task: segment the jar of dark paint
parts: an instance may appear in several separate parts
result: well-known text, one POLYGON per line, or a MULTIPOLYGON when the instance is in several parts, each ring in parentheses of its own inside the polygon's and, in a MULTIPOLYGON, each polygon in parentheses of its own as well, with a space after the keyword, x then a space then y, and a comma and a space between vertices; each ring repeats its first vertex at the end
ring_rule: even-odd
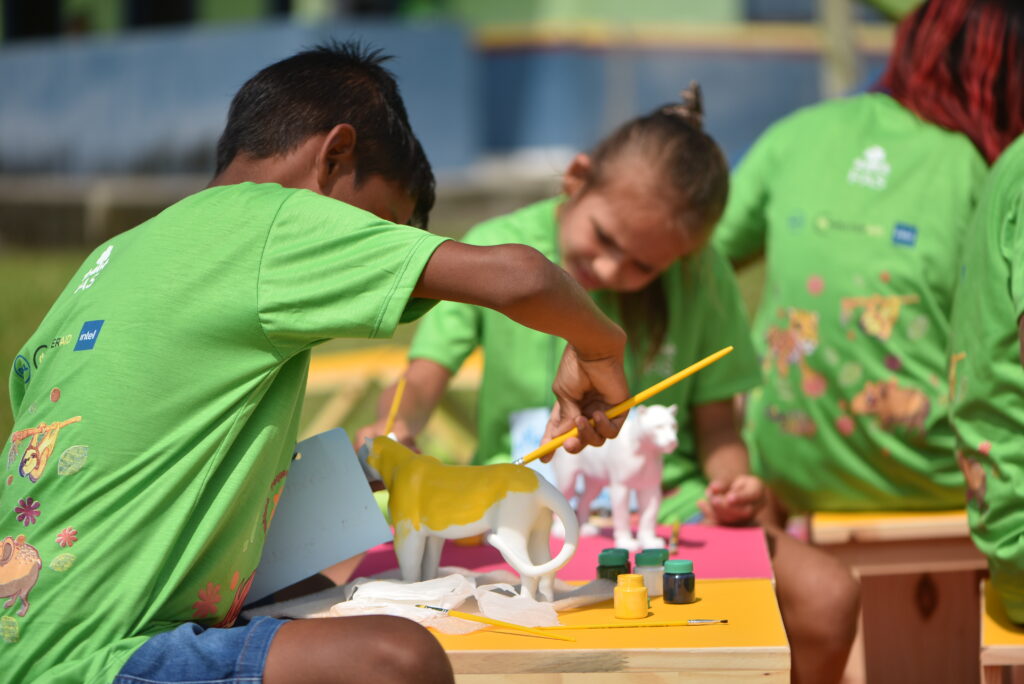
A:
POLYGON ((687 604, 692 603, 696 600, 695 589, 695 576, 693 570, 693 562, 689 560, 681 560, 676 559, 666 561, 664 565, 663 586, 663 601, 668 604, 687 604))
POLYGON ((603 550, 599 553, 597 571, 597 577, 610 580, 616 583, 618 575, 630 573, 629 553, 626 549, 618 548, 609 548, 603 550))

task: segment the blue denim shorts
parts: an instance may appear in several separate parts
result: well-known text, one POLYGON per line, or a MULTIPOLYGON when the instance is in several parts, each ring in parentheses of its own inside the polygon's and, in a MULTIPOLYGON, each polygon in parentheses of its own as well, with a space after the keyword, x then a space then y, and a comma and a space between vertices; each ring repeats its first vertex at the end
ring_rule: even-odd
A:
POLYGON ((273 638, 280 627, 288 621, 263 616, 255 618, 244 626, 228 628, 207 628, 189 621, 172 630, 152 637, 133 654, 114 680, 114 684, 162 684, 181 683, 204 684, 261 683, 267 655, 273 638))

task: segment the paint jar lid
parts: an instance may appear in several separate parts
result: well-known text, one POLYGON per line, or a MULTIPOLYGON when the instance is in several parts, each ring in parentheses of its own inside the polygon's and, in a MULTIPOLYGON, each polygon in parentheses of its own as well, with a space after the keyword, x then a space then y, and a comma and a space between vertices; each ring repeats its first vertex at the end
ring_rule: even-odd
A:
POLYGON ((690 560, 673 559, 665 562, 665 573, 689 573, 693 572, 693 562, 690 560))
POLYGON ((654 554, 658 556, 662 564, 669 558, 669 550, 662 548, 653 548, 651 549, 645 549, 640 552, 643 554, 654 554))
POLYGON ((660 566, 663 564, 664 560, 661 553, 656 549, 642 551, 636 554, 634 562, 637 567, 660 566))
POLYGON ((626 565, 628 562, 628 551, 620 548, 610 548, 600 551, 598 558, 598 564, 604 567, 626 565))
POLYGON ((634 588, 641 588, 645 586, 643 576, 636 574, 623 573, 617 576, 617 583, 619 587, 634 588))

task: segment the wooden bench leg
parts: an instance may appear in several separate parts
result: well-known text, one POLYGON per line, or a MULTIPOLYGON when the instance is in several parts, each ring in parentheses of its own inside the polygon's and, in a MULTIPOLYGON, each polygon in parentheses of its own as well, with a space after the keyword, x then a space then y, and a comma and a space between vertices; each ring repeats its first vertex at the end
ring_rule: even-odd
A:
POLYGON ((981 684, 1003 684, 1003 666, 981 666, 981 684))
POLYGON ((882 684, 910 681, 954 681, 960 684, 972 684, 979 675, 977 644, 980 640, 979 623, 970 617, 979 614, 977 571, 952 572, 862 577, 862 614, 867 682, 882 684))

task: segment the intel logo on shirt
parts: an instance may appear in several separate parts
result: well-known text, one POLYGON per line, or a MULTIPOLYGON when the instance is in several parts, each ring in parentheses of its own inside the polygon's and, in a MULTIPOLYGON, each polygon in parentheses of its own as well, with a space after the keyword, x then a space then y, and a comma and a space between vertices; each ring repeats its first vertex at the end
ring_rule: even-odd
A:
POLYGON ((103 319, 98 321, 88 321, 84 323, 73 351, 90 350, 95 346, 96 340, 104 323, 103 319))
POLYGON ((914 246, 917 240, 918 232, 916 227, 905 223, 896 223, 893 233, 893 243, 908 246, 914 246))

